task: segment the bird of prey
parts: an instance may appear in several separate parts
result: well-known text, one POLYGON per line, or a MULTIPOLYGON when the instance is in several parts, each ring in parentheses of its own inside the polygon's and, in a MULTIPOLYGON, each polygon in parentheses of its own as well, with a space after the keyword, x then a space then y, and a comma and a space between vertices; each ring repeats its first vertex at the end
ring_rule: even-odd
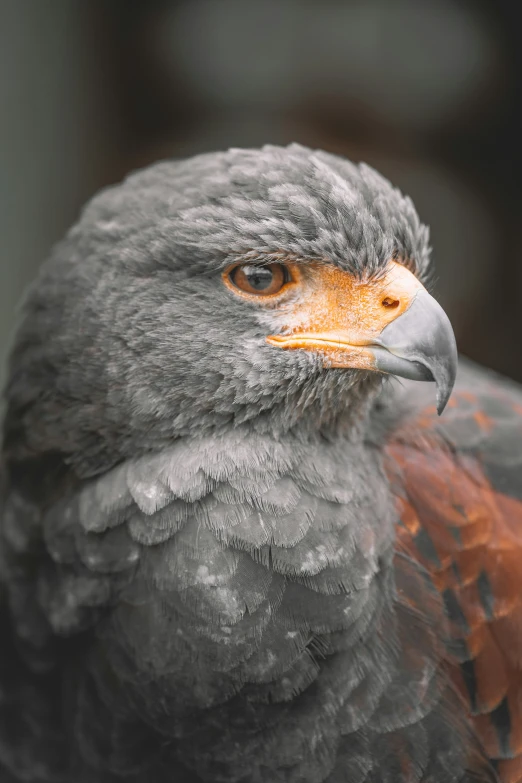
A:
POLYGON ((10 363, 3 434, 0 587, 0 779, 1 783, 455 783, 522 781, 522 389, 465 361, 459 363, 450 321, 431 294, 428 234, 410 201, 372 169, 320 151, 292 145, 228 151, 154 165, 96 196, 44 266, 25 301, 10 363))

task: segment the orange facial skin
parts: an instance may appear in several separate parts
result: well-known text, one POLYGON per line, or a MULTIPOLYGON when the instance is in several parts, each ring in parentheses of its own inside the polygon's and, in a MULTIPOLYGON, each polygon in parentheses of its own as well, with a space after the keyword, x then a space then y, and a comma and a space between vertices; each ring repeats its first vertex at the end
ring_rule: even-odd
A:
POLYGON ((267 336, 267 342, 275 346, 287 349, 306 349, 322 352, 331 367, 354 367, 364 369, 375 369, 373 356, 365 347, 376 342, 383 329, 408 309, 417 292, 424 287, 411 272, 398 262, 391 261, 385 274, 377 279, 362 281, 332 265, 313 263, 308 268, 308 279, 303 282, 303 294, 295 304, 283 334, 267 336))
POLYGON ((290 280, 276 293, 266 295, 239 290, 230 280, 229 271, 224 274, 225 284, 237 295, 267 306, 281 321, 281 333, 267 336, 266 341, 273 346, 285 349, 304 349, 321 353, 330 367, 376 370, 374 356, 365 346, 378 344, 379 335, 387 325, 404 313, 423 286, 406 267, 395 261, 390 261, 385 273, 376 279, 361 280, 331 264, 311 261, 303 270, 302 265, 290 262, 285 264, 290 273, 290 280))

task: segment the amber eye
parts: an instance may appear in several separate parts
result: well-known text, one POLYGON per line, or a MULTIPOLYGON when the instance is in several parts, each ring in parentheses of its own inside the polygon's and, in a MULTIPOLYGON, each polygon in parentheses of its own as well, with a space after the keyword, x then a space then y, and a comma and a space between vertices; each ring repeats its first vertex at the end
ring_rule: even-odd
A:
POLYGON ((285 284, 291 280, 290 273, 286 266, 276 263, 267 265, 245 264, 233 268, 229 273, 229 278, 235 287, 247 293, 267 296, 279 293, 285 284))

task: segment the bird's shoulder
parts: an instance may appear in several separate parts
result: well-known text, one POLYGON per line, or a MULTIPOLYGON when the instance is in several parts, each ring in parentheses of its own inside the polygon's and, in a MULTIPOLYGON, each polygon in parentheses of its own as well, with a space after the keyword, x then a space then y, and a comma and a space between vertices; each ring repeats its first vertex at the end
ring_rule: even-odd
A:
POLYGON ((456 388, 444 414, 439 420, 434 406, 428 403, 423 391, 404 386, 401 392, 403 414, 387 435, 384 451, 386 468, 398 509, 397 549, 404 550, 426 568, 443 599, 449 625, 448 656, 453 678, 467 702, 472 722, 490 758, 494 760, 502 780, 512 783, 522 778, 522 568, 522 389, 512 382, 463 361, 456 388))

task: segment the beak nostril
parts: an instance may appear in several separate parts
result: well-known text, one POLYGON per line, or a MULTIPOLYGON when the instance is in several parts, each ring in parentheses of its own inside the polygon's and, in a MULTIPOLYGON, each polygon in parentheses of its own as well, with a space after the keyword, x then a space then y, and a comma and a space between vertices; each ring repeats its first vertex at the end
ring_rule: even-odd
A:
POLYGON ((385 297, 382 302, 382 305, 387 308, 394 309, 398 307, 400 303, 399 299, 395 299, 390 297, 385 297))

